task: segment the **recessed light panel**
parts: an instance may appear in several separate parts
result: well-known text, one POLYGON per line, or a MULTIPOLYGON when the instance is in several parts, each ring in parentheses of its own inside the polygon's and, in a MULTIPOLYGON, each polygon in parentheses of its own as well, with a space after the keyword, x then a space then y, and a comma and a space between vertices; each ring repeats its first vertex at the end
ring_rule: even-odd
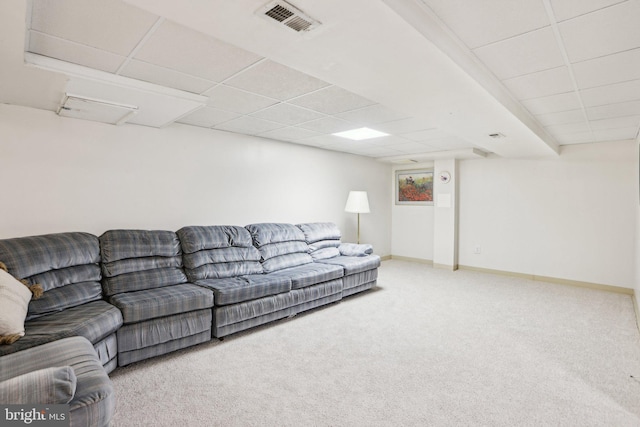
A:
POLYGON ((353 140, 364 140, 368 139, 381 137, 390 135, 389 134, 372 129, 364 127, 359 128, 341 132, 335 133, 333 135, 353 140))

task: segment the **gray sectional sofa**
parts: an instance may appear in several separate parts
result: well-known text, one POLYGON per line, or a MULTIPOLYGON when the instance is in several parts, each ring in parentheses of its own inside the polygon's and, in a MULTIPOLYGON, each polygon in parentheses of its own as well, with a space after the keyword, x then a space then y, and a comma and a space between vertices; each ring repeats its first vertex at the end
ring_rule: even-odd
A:
POLYGON ((34 371, 65 376, 70 370, 52 371, 66 365, 74 369, 78 392, 69 401, 72 425, 107 425, 113 413, 114 399, 107 373, 121 366, 231 334, 340 300, 345 296, 369 289, 375 285, 380 259, 368 245, 341 244, 340 230, 332 223, 285 224, 264 223, 245 226, 187 226, 177 231, 109 230, 99 237, 78 232, 0 240, 0 262, 4 262, 13 276, 33 284, 40 283, 45 291, 42 298, 31 301, 25 323, 25 336, 14 343, 0 346, 0 403, 10 403, 3 393, 10 381, 28 383, 24 376, 34 371), (25 360, 56 352, 57 356, 28 364, 28 368, 15 368, 25 360), (80 396, 85 391, 93 393, 89 399, 80 396), (79 365, 92 367, 86 372, 79 365))

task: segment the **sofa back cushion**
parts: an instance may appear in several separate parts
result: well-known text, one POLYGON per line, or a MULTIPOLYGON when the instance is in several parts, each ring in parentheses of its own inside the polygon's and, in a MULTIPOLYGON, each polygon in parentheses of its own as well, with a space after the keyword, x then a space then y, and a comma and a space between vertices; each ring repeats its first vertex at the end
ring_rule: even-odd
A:
POLYGON ((250 233, 253 241, 253 245, 259 250, 264 271, 268 273, 286 268, 294 267, 312 262, 313 260, 309 254, 309 248, 305 240, 305 236, 301 229, 292 224, 270 223, 255 224, 247 225, 246 228, 250 233))
POLYGON ((10 274, 19 279, 25 279, 30 284, 40 284, 45 292, 39 299, 30 301, 27 320, 92 301, 103 299, 100 284, 101 275, 99 265, 100 256, 98 238, 92 234, 79 232, 69 232, 0 240, 0 260, 6 264, 10 274))
POLYGON ((188 226, 176 231, 182 246, 184 267, 188 278, 193 282, 200 280, 225 278, 264 273, 260 261, 260 252, 253 246, 251 236, 245 228, 237 226, 188 226))
POLYGON ((101 266, 103 277, 102 284, 105 295, 110 296, 121 293, 162 287, 188 282, 182 268, 182 253, 180 243, 175 232, 159 230, 109 230, 99 237, 102 262, 101 266))
POLYGON ((314 260, 326 259, 335 257, 340 255, 339 247, 341 243, 341 233, 336 224, 328 222, 311 223, 299 224, 296 226, 301 229, 304 234, 306 243, 309 245, 310 254, 314 260))

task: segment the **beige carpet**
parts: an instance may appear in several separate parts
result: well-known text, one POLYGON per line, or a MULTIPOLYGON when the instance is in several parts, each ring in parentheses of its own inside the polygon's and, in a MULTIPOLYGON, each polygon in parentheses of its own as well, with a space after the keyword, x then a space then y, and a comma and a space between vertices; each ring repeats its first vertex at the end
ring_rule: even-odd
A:
POLYGON ((392 260, 383 262, 377 288, 326 307, 196 347, 115 370, 112 375, 118 402, 113 426, 549 426, 640 426, 640 339, 630 296, 475 272, 439 270, 420 264, 392 260))

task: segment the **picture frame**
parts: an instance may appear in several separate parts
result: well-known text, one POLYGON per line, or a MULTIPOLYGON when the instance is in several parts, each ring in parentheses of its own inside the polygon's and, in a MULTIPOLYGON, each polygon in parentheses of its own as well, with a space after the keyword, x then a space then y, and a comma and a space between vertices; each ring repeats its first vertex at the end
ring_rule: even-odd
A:
POLYGON ((397 170, 395 173, 395 205, 433 205, 433 185, 434 173, 433 169, 421 169, 419 170, 397 170))

